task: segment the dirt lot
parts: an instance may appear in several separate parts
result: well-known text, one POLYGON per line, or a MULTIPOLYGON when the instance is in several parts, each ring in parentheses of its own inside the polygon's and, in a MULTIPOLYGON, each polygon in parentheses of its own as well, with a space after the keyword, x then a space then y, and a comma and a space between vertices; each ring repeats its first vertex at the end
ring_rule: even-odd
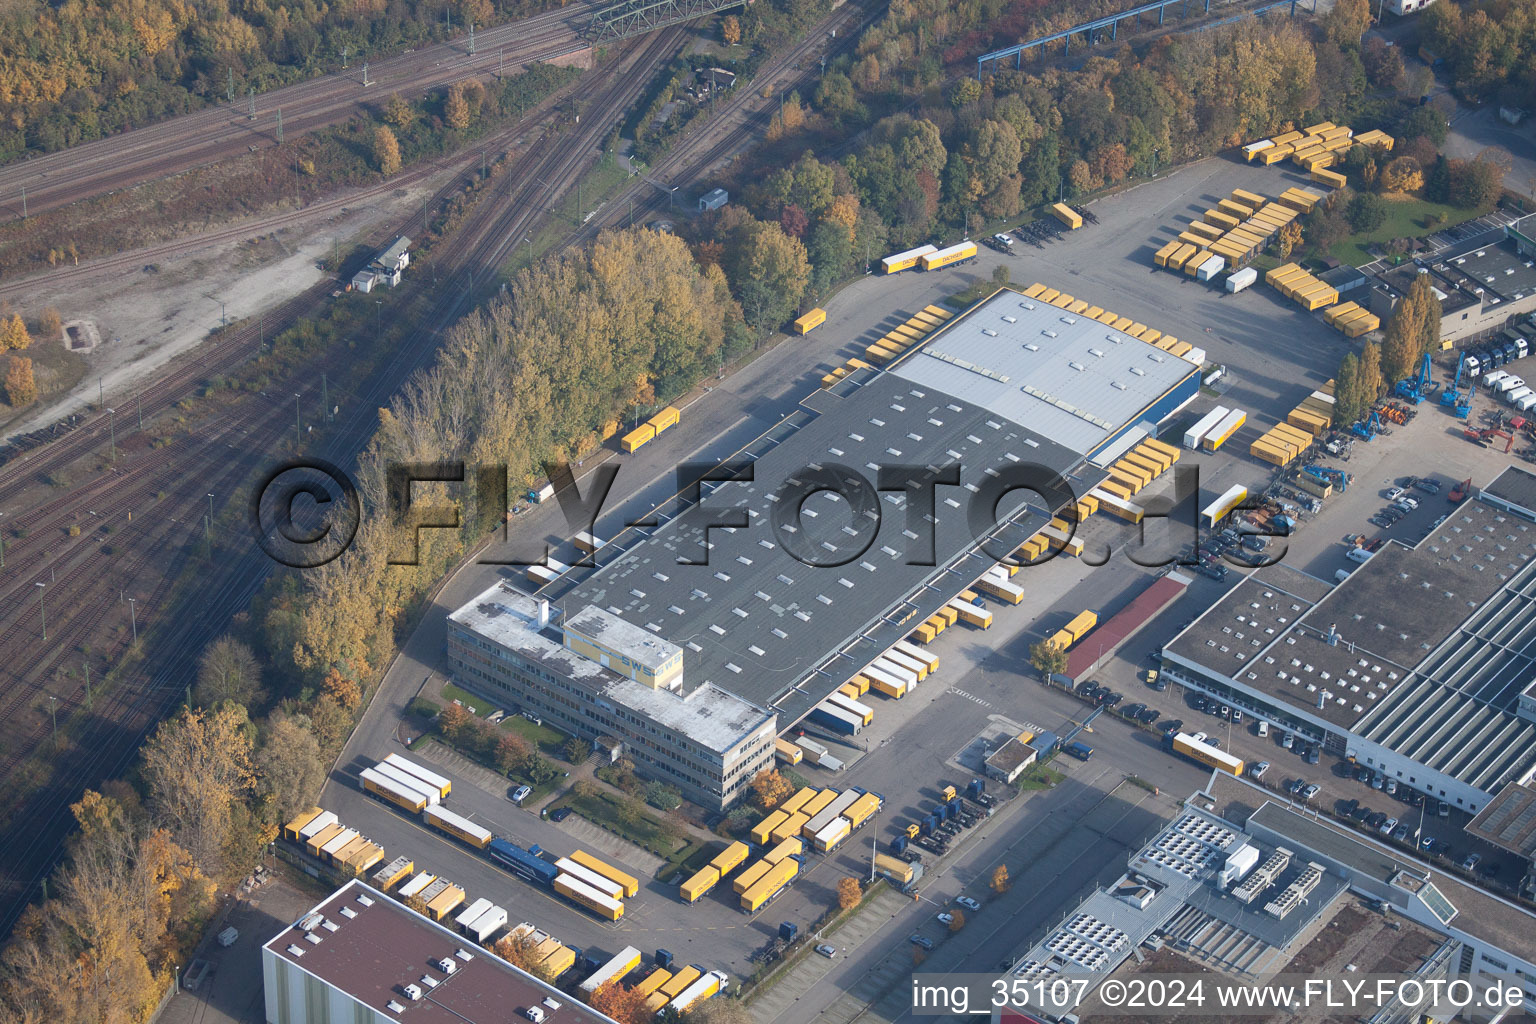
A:
POLYGON ((338 245, 343 253, 353 244, 387 244, 388 226, 418 208, 425 190, 436 187, 431 179, 417 189, 399 189, 384 200, 317 215, 272 233, 263 228, 264 219, 253 219, 249 232, 237 238, 193 247, 189 252, 165 258, 149 250, 143 263, 130 272, 61 276, 55 283, 46 272, 26 281, 26 294, 17 308, 31 319, 48 306, 59 310, 64 320, 94 323, 102 343, 84 357, 86 367, 75 387, 5 426, 6 435, 31 431, 95 404, 104 387, 107 396, 128 394, 174 357, 193 350, 225 316, 232 321, 252 316, 324 278, 317 264, 338 245))

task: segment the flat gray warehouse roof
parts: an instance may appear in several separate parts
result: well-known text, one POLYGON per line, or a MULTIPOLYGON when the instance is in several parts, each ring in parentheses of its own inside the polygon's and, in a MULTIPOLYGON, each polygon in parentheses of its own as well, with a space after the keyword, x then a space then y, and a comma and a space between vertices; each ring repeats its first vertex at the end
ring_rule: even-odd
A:
POLYGON ((941 390, 1050 437, 1080 455, 1086 455, 1127 424, 1132 424, 1199 367, 1188 361, 1083 315, 1005 290, 937 331, 918 353, 904 360, 891 371, 919 386, 941 390))
MULTIPOLYGON (((1002 469, 1031 463, 1064 475, 1079 462, 1078 454, 992 412, 883 372, 812 396, 805 403, 817 416, 754 447, 753 480, 708 485, 703 503, 692 506, 633 544, 622 536, 603 551, 622 551, 563 596, 561 603, 571 609, 593 604, 684 647, 684 688, 713 684, 796 719, 915 625, 907 619, 930 604, 929 614, 984 572, 993 559, 967 557, 978 541, 967 518, 968 506, 1002 469), (880 466, 937 466, 959 463, 961 485, 936 488, 932 559, 908 522, 904 493, 876 490, 880 466), (826 489, 805 499, 797 521, 781 493, 792 480, 810 482, 817 472, 861 477, 865 486, 847 489, 854 502, 826 489), (851 653, 846 667, 807 684, 821 663, 843 649, 866 646, 869 654, 851 653), (721 528, 705 529, 735 513, 745 527, 721 528), (875 642, 855 640, 865 633, 881 633, 875 642)), ((1021 522, 997 548, 1010 553, 1050 518, 1039 495, 1015 489, 1001 504, 997 519, 1022 513, 1021 522)))

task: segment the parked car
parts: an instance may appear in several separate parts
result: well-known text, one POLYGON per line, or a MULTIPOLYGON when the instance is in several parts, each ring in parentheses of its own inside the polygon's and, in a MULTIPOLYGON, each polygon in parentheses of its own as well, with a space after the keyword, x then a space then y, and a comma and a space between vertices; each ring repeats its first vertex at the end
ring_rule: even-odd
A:
POLYGON ((1159 727, 1162 731, 1171 733, 1179 731, 1183 726, 1185 722, 1181 719, 1164 720, 1159 727))
POLYGON ((1306 763, 1313 765, 1319 764, 1320 760, 1320 746, 1317 744, 1312 744, 1307 750, 1305 757, 1306 763))
POLYGON ((530 786, 523 785, 516 788, 511 795, 510 799, 515 803, 519 804, 531 794, 532 790, 530 786))
POLYGON ((1089 696, 1096 688, 1097 684, 1093 681, 1089 680, 1078 684, 1076 688, 1076 693, 1082 696, 1089 696))
POLYGON ((1402 497, 1406 492, 1403 486, 1395 486, 1386 492, 1385 499, 1389 502, 1395 501, 1402 497))
POLYGON ((1269 762, 1265 761, 1260 761, 1253 765, 1249 770, 1249 775, 1254 778, 1261 778, 1271 767, 1269 762))
POLYGON ((952 914, 946 912, 942 912, 937 915, 937 920, 942 924, 948 925, 952 923, 954 919, 952 914))
POLYGON ((1321 788, 1318 784, 1308 784, 1302 792, 1303 799, 1310 800, 1317 796, 1321 788))
POLYGON ((914 933, 908 937, 909 943, 916 945, 926 950, 931 950, 935 947, 933 941, 919 934, 914 933))
POLYGON ((1365 818, 1364 823, 1368 828, 1379 829, 1388 820, 1387 816, 1381 812, 1374 812, 1365 818))
POLYGON ((1426 479, 1416 481, 1414 485, 1416 488, 1429 494, 1438 494, 1441 489, 1440 483, 1433 480, 1426 479))
POLYGON ((1390 835, 1398 826, 1399 822, 1397 818, 1393 817, 1388 817, 1378 827, 1378 831, 1384 835, 1390 835))
POLYGON ((1481 855, 1477 853, 1472 853, 1461 862, 1462 869, 1469 872, 1474 870, 1481 861, 1481 855))
POLYGON ((1437 801, 1436 810, 1437 816, 1441 818, 1449 818, 1450 808, 1448 803, 1444 801, 1437 801))
POLYGON ((1436 837, 1429 835, 1425 835, 1420 841, 1421 848, 1427 851, 1433 849, 1437 841, 1436 837))
POLYGON ((974 899, 964 896, 959 896, 955 898, 955 903, 973 912, 981 910, 981 904, 974 899))
POLYGON ((557 809, 550 814, 550 820, 554 822, 560 822, 566 819, 572 813, 572 809, 566 805, 557 809))
POLYGON ((1122 707, 1118 709, 1118 713, 1128 718, 1134 718, 1147 707, 1144 703, 1137 702, 1122 707))
POLYGON ((837 951, 835 947, 825 943, 814 946, 815 952, 829 959, 834 958, 837 951))
POLYGON ((1106 691, 1100 699, 1104 706, 1112 708, 1116 707, 1124 698, 1122 694, 1112 691, 1106 691))
POLYGON ((1156 709, 1148 708, 1138 714, 1137 718, 1140 723, 1146 725, 1151 725, 1160 717, 1160 713, 1156 709))

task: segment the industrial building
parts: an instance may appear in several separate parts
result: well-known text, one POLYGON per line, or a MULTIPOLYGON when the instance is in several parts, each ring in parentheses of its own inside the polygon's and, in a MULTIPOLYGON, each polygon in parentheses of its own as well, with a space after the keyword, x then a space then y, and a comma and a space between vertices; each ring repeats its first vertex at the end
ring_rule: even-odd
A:
POLYGON ((1502 325, 1511 316, 1536 311, 1536 244, 1529 232, 1536 228, 1536 214, 1499 230, 1483 234, 1430 257, 1381 273, 1372 286, 1368 303, 1364 297, 1355 299, 1385 321, 1416 277, 1428 274, 1442 307, 1441 338, 1444 349, 1456 348, 1456 343, 1502 325))
POLYGON ((1164 676, 1322 744, 1326 751, 1369 767, 1411 787, 1476 815, 1505 785, 1530 782, 1536 767, 1536 523, 1509 510, 1506 495, 1536 505, 1536 477, 1511 467, 1477 496, 1459 505, 1415 548, 1391 541, 1336 586, 1280 564, 1252 574, 1176 636, 1163 650, 1164 676))
POLYGON ((609 1018, 360 881, 354 879, 262 946, 263 984, 267 1024, 377 1024, 402 1021, 417 1024, 499 1024, 510 1019, 542 1019, 524 1011, 542 1009, 542 1018, 578 1024, 615 1024, 609 1018))
POLYGON ((1034 942, 1012 970, 1024 979, 1061 974, 1088 978, 1090 992, 1119 968, 1134 970, 1146 951, 1170 947, 1192 960, 1238 978, 1253 980, 1284 970, 1346 893, 1355 895, 1393 918, 1381 924, 1398 932, 1393 947, 1409 946, 1407 962, 1393 965, 1359 964, 1360 971, 1403 972, 1423 978, 1517 978, 1529 1000, 1536 997, 1536 969, 1529 937, 1536 929, 1536 914, 1281 801, 1249 781, 1216 771, 1206 789, 1187 800, 1181 813, 1129 858, 1126 873, 1108 887, 1097 889, 1034 942))
MULTIPOLYGON (((547 587, 548 617, 504 587, 493 588, 450 618, 449 662, 458 683, 537 710, 582 735, 611 734, 627 743, 655 734, 658 715, 670 722, 668 737, 710 751, 708 779, 686 785, 690 798, 725 807, 773 756, 772 733, 788 728, 1048 524, 1059 510, 1106 478, 1104 469, 1197 395, 1202 352, 1181 357, 1090 317, 1005 288, 948 322, 883 369, 859 368, 803 400, 798 410, 734 456, 751 471, 702 486, 702 500, 681 494, 657 511, 655 529, 631 529, 607 541, 594 568, 575 569, 547 587), (927 491, 932 511, 908 502, 910 480, 933 469, 955 474, 927 491), (1053 494, 1023 489, 1021 479, 1053 494)), ((636 756, 638 769, 674 781, 682 768, 636 756)))

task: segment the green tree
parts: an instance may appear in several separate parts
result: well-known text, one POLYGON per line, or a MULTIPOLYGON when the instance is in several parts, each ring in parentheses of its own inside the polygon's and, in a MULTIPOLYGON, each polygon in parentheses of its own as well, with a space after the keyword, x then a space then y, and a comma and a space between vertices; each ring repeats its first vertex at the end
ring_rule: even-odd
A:
POLYGON ((980 83, 969 77, 964 77, 955 82, 951 88, 949 97, 951 105, 957 110, 977 101, 981 98, 982 90, 980 83))
POLYGON ((744 231, 734 256, 730 276, 741 302, 746 322, 757 331, 764 332, 785 321, 798 306, 810 280, 810 266, 805 247, 799 240, 787 236, 777 223, 755 222, 744 231))
POLYGON ((1349 204, 1347 215, 1350 226, 1355 233, 1369 233, 1380 227, 1386 220, 1387 210, 1385 201, 1378 195, 1362 192, 1355 195, 1349 204))
POLYGON ((1341 46, 1357 48, 1371 21, 1371 13, 1368 0, 1336 0, 1333 7, 1324 17, 1324 27, 1329 39, 1341 46))
POLYGON ((1361 418, 1363 410, 1359 377, 1359 359, 1354 353, 1348 352, 1342 358, 1335 379, 1334 402, 1334 424, 1340 426, 1353 423, 1361 418))
POLYGON ((315 801, 325 780, 326 762, 320 743, 305 719, 279 713, 273 715, 268 724, 265 741, 255 756, 258 790, 270 801, 275 822, 285 822, 315 801))

